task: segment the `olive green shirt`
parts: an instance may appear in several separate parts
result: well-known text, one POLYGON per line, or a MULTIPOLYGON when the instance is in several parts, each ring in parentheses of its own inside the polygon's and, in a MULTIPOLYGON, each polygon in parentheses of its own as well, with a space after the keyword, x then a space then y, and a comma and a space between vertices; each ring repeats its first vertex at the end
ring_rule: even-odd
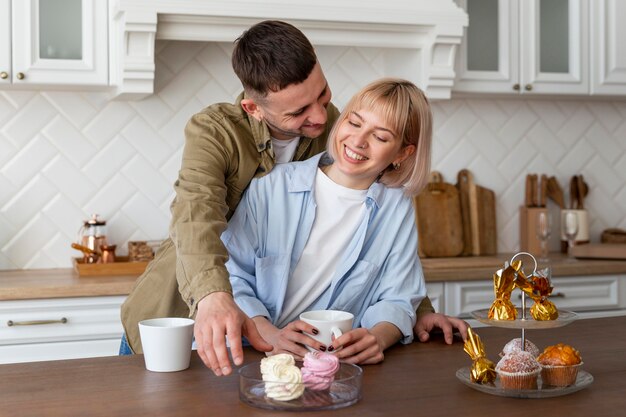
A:
MULTIPOLYGON (((185 129, 185 143, 179 176, 174 185, 176 195, 171 205, 172 218, 168 238, 162 243, 154 259, 139 278, 121 309, 121 316, 129 345, 134 352, 141 353, 138 321, 158 317, 195 317, 197 303, 208 294, 219 291, 232 292, 228 273, 225 267, 228 255, 220 237, 246 189, 253 178, 265 175, 275 164, 268 127, 247 114, 241 107, 242 93, 234 104, 224 103, 211 105, 190 119, 185 129)), ((326 130, 317 138, 301 137, 293 160, 305 160, 325 150, 328 134, 340 114, 334 105, 327 106, 328 118, 326 130)), ((434 311, 429 301, 420 305, 418 311, 434 311)))

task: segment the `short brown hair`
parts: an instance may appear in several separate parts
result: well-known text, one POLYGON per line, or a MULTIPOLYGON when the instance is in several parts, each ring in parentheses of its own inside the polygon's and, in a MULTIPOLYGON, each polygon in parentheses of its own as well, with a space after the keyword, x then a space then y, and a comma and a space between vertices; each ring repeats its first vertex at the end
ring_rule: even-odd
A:
POLYGON ((352 112, 366 109, 379 114, 399 137, 402 141, 402 148, 413 144, 416 148, 414 153, 404 160, 397 169, 390 165, 382 174, 378 181, 390 187, 403 187, 406 194, 412 196, 417 195, 428 182, 431 160, 432 124, 432 115, 430 105, 423 91, 409 81, 397 78, 383 78, 367 85, 353 96, 344 109, 332 129, 327 144, 327 151, 332 158, 336 159, 333 143, 335 139, 336 129, 352 112))
POLYGON ((263 99, 270 91, 274 92, 279 91, 291 84, 298 84, 307 79, 317 62, 317 58, 313 47, 308 39, 299 29, 285 22, 268 20, 256 24, 247 30, 236 40, 232 56, 232 66, 247 93, 263 99))

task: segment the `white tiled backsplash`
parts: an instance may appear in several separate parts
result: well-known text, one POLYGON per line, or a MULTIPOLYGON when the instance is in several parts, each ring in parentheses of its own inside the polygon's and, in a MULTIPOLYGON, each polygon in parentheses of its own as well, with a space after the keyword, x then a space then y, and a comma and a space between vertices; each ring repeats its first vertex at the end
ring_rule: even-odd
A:
MULTIPOLYGON (((231 43, 158 42, 155 94, 142 101, 109 101, 104 94, 42 91, 0 91, 0 269, 71 267, 71 257, 80 254, 69 247, 83 221, 96 212, 106 219, 109 243, 118 244, 118 254, 125 254, 127 240, 154 240, 166 237, 174 183, 180 166, 184 125, 190 116, 210 103, 233 100, 242 88, 230 68, 231 43)), ((556 175, 564 189, 571 175, 583 173, 591 189, 586 203, 590 214, 592 241, 597 241, 602 230, 609 227, 626 228, 626 102, 615 101, 473 98, 434 102, 435 128, 433 168, 441 171, 448 182, 455 182, 456 172, 467 167, 474 173, 476 182, 495 191, 497 197, 498 247, 501 252, 518 250, 518 210, 523 198, 524 176, 528 171, 556 175)), ((340 108, 359 87, 383 74, 380 50, 369 48, 317 47, 318 55, 333 91, 333 101, 340 108)), ((554 236, 551 247, 558 247, 558 237, 554 236)))

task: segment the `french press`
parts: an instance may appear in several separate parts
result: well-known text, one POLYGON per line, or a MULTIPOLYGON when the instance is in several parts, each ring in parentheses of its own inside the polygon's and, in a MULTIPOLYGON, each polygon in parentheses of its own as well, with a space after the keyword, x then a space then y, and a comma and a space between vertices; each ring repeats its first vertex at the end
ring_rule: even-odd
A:
POLYGON ((78 240, 79 244, 95 252, 98 256, 102 256, 102 246, 107 246, 106 235, 106 221, 98 218, 98 214, 93 214, 89 220, 84 221, 78 233, 78 240))

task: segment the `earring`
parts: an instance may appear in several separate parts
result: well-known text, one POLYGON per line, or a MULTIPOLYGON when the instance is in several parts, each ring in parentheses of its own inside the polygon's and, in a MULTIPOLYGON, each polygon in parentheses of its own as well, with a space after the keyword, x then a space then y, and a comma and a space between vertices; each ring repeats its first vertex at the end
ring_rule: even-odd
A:
POLYGON ((393 169, 395 170, 399 170, 400 166, 400 163, 393 163, 393 169))

